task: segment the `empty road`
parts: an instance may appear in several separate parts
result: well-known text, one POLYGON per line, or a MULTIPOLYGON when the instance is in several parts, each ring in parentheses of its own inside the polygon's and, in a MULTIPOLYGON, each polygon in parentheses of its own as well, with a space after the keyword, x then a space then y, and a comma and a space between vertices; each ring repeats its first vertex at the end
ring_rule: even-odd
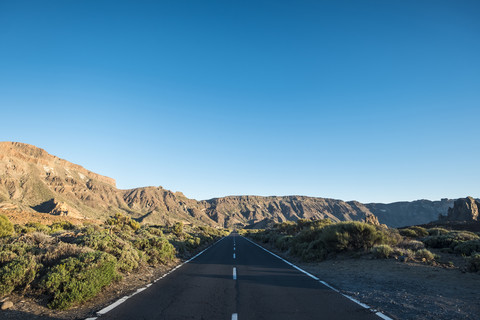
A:
POLYGON ((373 313, 320 283, 242 237, 233 234, 218 242, 191 261, 155 283, 145 290, 133 296, 113 309, 99 316, 98 320, 117 319, 160 319, 173 320, 177 319, 240 320, 264 320, 321 319, 381 319, 373 313))

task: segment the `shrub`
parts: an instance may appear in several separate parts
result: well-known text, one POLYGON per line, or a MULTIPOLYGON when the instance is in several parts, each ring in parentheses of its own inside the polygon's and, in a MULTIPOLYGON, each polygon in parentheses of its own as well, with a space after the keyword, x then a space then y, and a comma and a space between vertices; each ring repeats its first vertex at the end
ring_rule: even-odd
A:
POLYGON ((407 240, 400 243, 399 242, 399 247, 405 248, 406 249, 410 249, 415 251, 426 248, 423 242, 415 240, 407 240))
POLYGON ((61 221, 59 222, 55 222, 49 226, 50 228, 50 234, 60 232, 66 230, 73 230, 77 227, 70 222, 66 221, 61 221))
POLYGON ((399 229, 399 233, 403 236, 409 237, 411 238, 415 238, 428 236, 428 234, 429 234, 425 228, 416 226, 414 226, 407 228, 403 229, 399 229))
POLYGON ((371 251, 375 258, 386 258, 390 257, 393 253, 394 251, 392 247, 388 245, 377 245, 372 248, 371 251))
POLYGON ((171 243, 167 239, 153 236, 149 238, 138 239, 134 243, 134 247, 144 252, 147 256, 147 262, 153 265, 160 263, 166 264, 171 261, 175 258, 175 249, 171 243))
POLYGON ((477 254, 473 254, 468 260, 467 265, 467 270, 471 272, 480 272, 480 253, 475 253, 477 254))
POLYGON ((430 261, 434 260, 435 257, 433 253, 426 249, 422 249, 415 252, 415 257, 423 261, 430 261))
POLYGON ((96 251, 96 252, 81 253, 78 257, 70 257, 63 260, 58 264, 51 268, 42 280, 41 287, 54 297, 48 305, 52 309, 65 309, 75 303, 81 303, 93 297, 104 287, 111 283, 118 276, 116 270, 116 260, 112 255, 96 251))
POLYGON ((361 222, 354 221, 352 222, 342 222, 324 227, 322 230, 320 238, 329 252, 338 252, 348 250, 368 249, 377 244, 386 244, 398 241, 393 236, 377 228, 373 225, 361 222))
POLYGON ((120 213, 117 213, 106 221, 106 224, 114 227, 115 229, 123 231, 133 230, 134 231, 140 229, 140 223, 134 220, 130 217, 124 215, 120 213))
POLYGON ((176 222, 173 227, 173 231, 174 233, 177 237, 181 237, 183 234, 183 223, 181 222, 176 222))
POLYGON ((471 241, 466 241, 461 243, 454 247, 455 254, 456 253, 467 255, 471 255, 476 252, 480 253, 480 240, 469 240, 471 241))
POLYGON ((466 241, 475 240, 479 239, 480 237, 474 233, 466 231, 452 231, 447 234, 435 236, 429 236, 423 240, 426 246, 434 248, 450 248, 452 249, 461 243, 466 241))
POLYGON ((28 255, 26 256, 19 256, 10 262, 4 265, 0 269, 0 297, 10 293, 17 288, 21 287, 25 287, 29 284, 34 280, 38 270, 40 266, 36 262, 33 256, 28 255))
POLYGON ((442 228, 440 228, 436 227, 438 228, 433 228, 427 229, 428 234, 431 236, 435 236, 442 235, 446 234, 450 232, 449 230, 442 228))
POLYGON ((25 225, 25 226, 27 233, 30 232, 38 232, 47 233, 51 230, 47 226, 37 222, 30 222, 26 224, 25 225))
POLYGON ((0 238, 9 236, 13 235, 14 231, 14 227, 13 225, 6 216, 2 215, 0 215, 0 238))
POLYGON ((118 270, 128 272, 137 269, 141 260, 141 256, 137 250, 133 246, 131 242, 123 239, 114 234, 109 234, 102 230, 88 229, 86 234, 77 238, 76 243, 80 245, 86 246, 94 250, 102 251, 114 255, 118 260, 118 270))

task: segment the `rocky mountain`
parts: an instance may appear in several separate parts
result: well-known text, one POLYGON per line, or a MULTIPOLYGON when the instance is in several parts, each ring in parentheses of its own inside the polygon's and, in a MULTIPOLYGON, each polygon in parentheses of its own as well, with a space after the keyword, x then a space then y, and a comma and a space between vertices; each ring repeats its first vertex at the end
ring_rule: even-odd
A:
POLYGON ((439 220, 442 221, 464 221, 469 222, 476 221, 480 221, 479 210, 480 212, 480 201, 477 200, 471 197, 463 198, 455 200, 453 208, 449 208, 446 216, 441 216, 439 220))
POLYGON ((438 219, 439 214, 446 214, 453 205, 453 200, 432 201, 424 200, 386 204, 373 203, 365 204, 354 201, 345 202, 340 200, 300 196, 232 196, 201 201, 191 200, 179 192, 172 192, 161 187, 146 187, 127 190, 116 189, 115 180, 95 173, 77 165, 49 154, 44 150, 31 145, 13 142, 0 142, 0 208, 15 208, 20 212, 37 212, 79 219, 85 218, 102 220, 118 212, 123 212, 142 222, 154 224, 172 223, 180 220, 192 223, 216 226, 247 226, 260 227, 291 220, 329 218, 335 221, 359 220, 385 224, 395 227, 426 223, 438 219))

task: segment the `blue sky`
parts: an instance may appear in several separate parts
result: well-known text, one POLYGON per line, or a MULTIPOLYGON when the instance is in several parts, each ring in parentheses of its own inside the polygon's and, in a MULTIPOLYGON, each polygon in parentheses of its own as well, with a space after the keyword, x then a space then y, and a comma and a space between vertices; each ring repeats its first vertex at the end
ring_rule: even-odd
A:
POLYGON ((25 142, 45 149, 53 154, 115 179, 119 188, 159 185, 197 199, 243 194, 270 195, 296 194, 371 202, 480 196, 480 126, 480 1, 161 1, 0 1, 0 140, 25 142))

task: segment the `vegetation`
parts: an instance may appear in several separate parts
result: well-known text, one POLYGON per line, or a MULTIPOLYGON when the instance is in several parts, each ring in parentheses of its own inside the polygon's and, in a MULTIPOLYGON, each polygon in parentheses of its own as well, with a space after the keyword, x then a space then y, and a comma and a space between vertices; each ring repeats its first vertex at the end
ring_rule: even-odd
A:
MULTIPOLYGON (((247 233, 255 240, 265 243, 269 243, 281 251, 285 251, 306 261, 320 261, 339 253, 344 252, 369 252, 373 247, 381 245, 395 245, 402 239, 397 231, 384 228, 361 222, 346 222, 334 223, 327 219, 322 220, 312 221, 299 220, 297 223, 284 223, 276 225, 273 229, 269 230, 251 231, 247 233)), ((381 255, 380 250, 387 250, 386 247, 379 247, 374 251, 381 255)))
POLYGON ((0 215, 0 238, 12 235, 14 231, 14 229, 13 224, 9 221, 7 217, 3 215, 0 215))
POLYGON ((173 226, 142 226, 136 221, 124 215, 117 214, 107 220, 104 226, 92 225, 76 226, 68 222, 57 222, 48 226, 38 223, 29 223, 23 226, 11 224, 6 217, 0 215, 0 298, 13 292, 32 288, 31 293, 49 296, 48 307, 56 309, 65 309, 90 299, 99 293, 102 289, 123 276, 144 266, 172 265, 178 258, 188 257, 203 247, 228 234, 227 230, 204 227, 196 227, 177 223, 173 226))
POLYGON ((273 229, 263 230, 245 230, 241 232, 257 241, 272 246, 278 250, 307 262, 322 261, 343 253, 354 257, 365 256, 370 256, 377 259, 393 258, 402 261, 414 261, 433 264, 438 263, 440 256, 431 252, 430 248, 439 249, 467 257, 468 269, 473 272, 480 268, 480 238, 478 234, 466 231, 451 231, 441 228, 435 228, 427 229, 415 226, 396 230, 360 222, 347 222, 333 223, 329 219, 313 221, 301 220, 295 222, 286 222, 275 225, 273 229))

